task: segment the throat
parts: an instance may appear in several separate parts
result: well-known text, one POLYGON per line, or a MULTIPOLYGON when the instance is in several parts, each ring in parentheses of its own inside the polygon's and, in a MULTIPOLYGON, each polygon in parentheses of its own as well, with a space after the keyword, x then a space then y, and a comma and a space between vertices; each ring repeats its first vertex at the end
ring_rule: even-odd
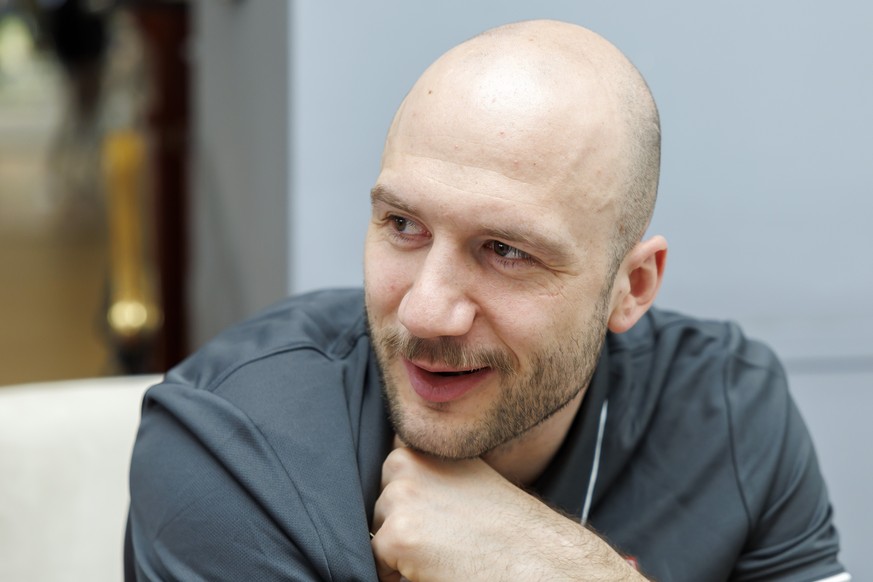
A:
POLYGON ((486 453, 482 458, 485 462, 509 481, 523 487, 532 486, 548 466, 561 446, 579 409, 586 390, 580 390, 578 394, 565 406, 549 418, 516 438, 486 453))

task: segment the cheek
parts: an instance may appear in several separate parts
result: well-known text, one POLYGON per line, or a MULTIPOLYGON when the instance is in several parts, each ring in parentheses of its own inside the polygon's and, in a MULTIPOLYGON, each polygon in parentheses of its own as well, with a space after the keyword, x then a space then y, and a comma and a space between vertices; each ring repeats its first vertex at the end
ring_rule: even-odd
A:
POLYGON ((365 286, 368 308, 372 315, 380 319, 391 313, 396 312, 401 300, 412 283, 412 266, 407 258, 393 251, 382 244, 377 243, 368 246, 365 258, 365 286))
POLYGON ((588 323, 586 308, 583 303, 569 300, 565 295, 558 294, 546 297, 540 295, 527 297, 517 296, 501 303, 502 308, 490 311, 497 332, 518 356, 547 351, 556 343, 564 343, 577 336, 580 329, 586 327, 588 323))
POLYGON ((558 332, 558 326, 567 325, 556 316, 550 301, 520 293, 491 296, 492 300, 480 300, 481 314, 481 321, 486 323, 493 333, 504 346, 511 350, 519 361, 526 363, 534 353, 538 353, 551 344, 558 332))

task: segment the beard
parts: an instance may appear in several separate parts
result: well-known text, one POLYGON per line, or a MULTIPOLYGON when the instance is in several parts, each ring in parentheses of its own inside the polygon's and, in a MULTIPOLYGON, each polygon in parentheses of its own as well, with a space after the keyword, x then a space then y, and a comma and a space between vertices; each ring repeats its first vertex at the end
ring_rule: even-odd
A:
MULTIPOLYGON (((608 293, 603 293, 585 325, 570 337, 554 338, 546 345, 534 350, 523 365, 507 348, 471 346, 454 337, 423 339, 411 335, 401 327, 376 328, 368 312, 371 338, 382 375, 382 391, 395 432, 409 448, 441 458, 456 459, 476 458, 521 436, 559 411, 588 386, 596 366, 606 333, 608 293), (405 371, 399 364, 402 358, 440 364, 456 369, 492 368, 499 384, 497 394, 473 420, 459 425, 428 421, 402 402, 401 390, 409 390, 405 371)), ((447 410, 452 403, 430 403, 429 408, 447 410)))

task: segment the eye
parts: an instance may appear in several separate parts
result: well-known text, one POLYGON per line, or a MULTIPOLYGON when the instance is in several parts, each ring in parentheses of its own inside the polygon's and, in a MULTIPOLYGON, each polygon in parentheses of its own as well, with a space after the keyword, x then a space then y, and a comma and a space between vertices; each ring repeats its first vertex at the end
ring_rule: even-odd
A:
POLYGON ((493 251, 499 256, 507 258, 522 258, 527 257, 527 255, 514 247, 498 241, 493 241, 490 243, 493 251))
POLYGON ((492 251, 504 265, 514 266, 512 267, 536 263, 535 259, 527 253, 519 249, 499 241, 493 240, 486 243, 485 247, 492 251))
POLYGON ((392 214, 387 214, 383 220, 383 224, 387 235, 396 244, 408 247, 411 245, 417 246, 425 243, 430 239, 430 232, 416 221, 400 215, 392 214))
POLYGON ((413 236, 418 235, 426 234, 426 230, 413 220, 397 215, 388 215, 387 220, 391 225, 395 232, 413 236))
POLYGON ((391 215, 386 219, 396 232, 404 233, 411 225, 411 221, 403 217, 395 215, 391 215))

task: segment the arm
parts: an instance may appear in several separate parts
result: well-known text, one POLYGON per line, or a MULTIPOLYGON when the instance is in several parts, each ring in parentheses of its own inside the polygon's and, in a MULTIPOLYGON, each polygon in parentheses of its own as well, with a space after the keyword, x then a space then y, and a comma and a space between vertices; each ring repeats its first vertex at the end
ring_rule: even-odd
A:
POLYGON ((130 549, 128 571, 135 571, 137 580, 288 580, 312 582, 323 580, 374 580, 375 574, 353 449, 344 442, 342 427, 319 421, 325 414, 311 398, 307 404, 280 405, 275 398, 265 396, 266 385, 257 383, 262 371, 241 371, 234 376, 236 384, 251 387, 260 397, 244 410, 226 397, 234 386, 226 384, 222 395, 180 384, 163 384, 150 390, 144 403, 142 421, 131 463, 130 549), (318 445, 332 435, 335 446, 328 449, 318 445))
POLYGON ((166 382, 149 390, 143 403, 141 424, 131 461, 128 578, 163 580, 322 580, 373 581, 377 575, 367 532, 368 512, 378 492, 378 468, 385 455, 387 436, 382 405, 367 368, 369 348, 364 338, 360 292, 330 292, 287 300, 228 330, 166 375, 166 382))
POLYGON ((146 398, 141 425, 131 462, 131 500, 128 530, 130 544, 126 552, 129 572, 135 572, 137 580, 202 579, 214 580, 269 579, 321 580, 317 566, 308 557, 314 540, 302 510, 297 522, 290 522, 278 503, 280 497, 289 499, 292 507, 299 498, 290 482, 276 479, 275 471, 282 472, 263 437, 247 418, 227 402, 211 393, 172 385, 163 385, 152 389, 146 398))
POLYGON ((818 465, 811 437, 789 393, 785 373, 770 350, 756 342, 744 341, 728 365, 726 395, 730 407, 731 439, 737 477, 748 515, 749 531, 747 542, 736 562, 731 579, 736 582, 761 580, 776 581, 822 580, 841 575, 845 571, 837 559, 839 539, 832 522, 832 511, 826 487, 818 465))
POLYGON ((645 579, 602 539, 581 525, 561 515, 505 479, 481 460, 441 461, 401 448, 390 453, 383 467, 383 490, 375 508, 373 549, 381 582, 397 582, 403 577, 414 582, 438 582, 456 580, 510 581, 551 580, 641 581, 645 579))

